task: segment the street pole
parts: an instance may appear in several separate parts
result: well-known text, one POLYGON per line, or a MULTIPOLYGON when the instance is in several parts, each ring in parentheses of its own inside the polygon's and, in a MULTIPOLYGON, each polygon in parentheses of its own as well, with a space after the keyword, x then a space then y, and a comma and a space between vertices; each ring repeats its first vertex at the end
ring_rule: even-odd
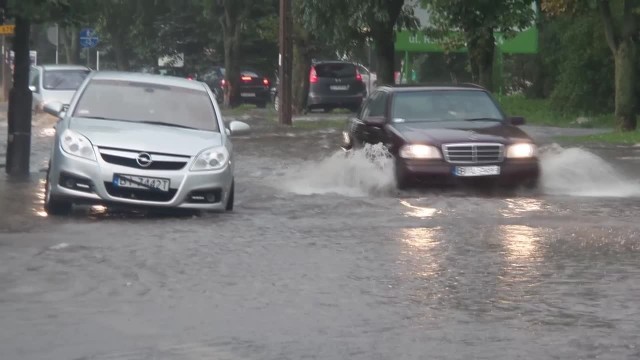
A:
POLYGON ((291 4, 292 0, 280 0, 280 15, 279 38, 280 53, 279 56, 279 68, 280 80, 278 94, 280 103, 279 110, 279 123, 283 125, 292 125, 292 57, 292 25, 291 4))
POLYGON ((29 50, 30 26, 30 19, 20 16, 15 17, 15 34, 13 46, 15 55, 14 66, 14 82, 9 95, 8 118, 8 137, 6 159, 6 171, 10 176, 19 177, 25 177, 29 175, 30 152, 31 148, 32 94, 29 88, 30 56, 29 50))
POLYGON ((58 64, 59 64, 59 26, 56 22, 56 44, 55 63, 58 64))
POLYGON ((96 70, 99 71, 100 69, 100 51, 96 51, 96 70))

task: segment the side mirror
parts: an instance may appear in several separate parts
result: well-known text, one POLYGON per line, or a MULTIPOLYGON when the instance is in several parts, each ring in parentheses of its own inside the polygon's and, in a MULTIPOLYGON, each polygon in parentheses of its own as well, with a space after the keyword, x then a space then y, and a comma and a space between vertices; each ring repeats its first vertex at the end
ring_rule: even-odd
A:
POLYGON ((59 117, 62 111, 64 111, 64 106, 62 103, 53 101, 55 102, 51 102, 44 105, 43 110, 44 112, 54 116, 59 117))
POLYGON ((30 91, 34 92, 38 91, 37 90, 36 86, 32 85, 30 85, 29 88, 30 91))
POLYGON ((520 117, 516 116, 517 117, 511 117, 508 119, 510 124, 515 126, 519 126, 527 124, 526 123, 526 121, 524 117, 520 117))
POLYGON ((386 120, 384 116, 369 116, 363 120, 364 124, 370 126, 378 127, 382 127, 386 124, 386 120))
POLYGON ((248 134, 250 131, 250 126, 247 124, 243 122, 239 121, 231 121, 229 125, 229 135, 239 135, 248 134))

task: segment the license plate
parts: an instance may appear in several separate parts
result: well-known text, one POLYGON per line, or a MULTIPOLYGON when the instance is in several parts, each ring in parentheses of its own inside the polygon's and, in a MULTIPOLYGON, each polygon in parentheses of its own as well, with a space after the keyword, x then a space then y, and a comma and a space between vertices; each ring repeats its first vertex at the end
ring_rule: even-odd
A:
POLYGON ((500 174, 500 166, 470 166, 468 167, 456 167, 454 170, 454 175, 459 176, 471 177, 474 176, 494 176, 500 174))
POLYGON ((136 176, 132 175, 116 174, 113 178, 113 184, 115 187, 124 188, 143 189, 145 190, 167 192, 169 191, 170 181, 169 179, 155 178, 136 176))
POLYGON ((256 94, 254 93, 241 93, 241 97, 256 97, 256 94))
POLYGON ((338 91, 344 91, 349 89, 349 86, 347 85, 331 85, 330 88, 331 90, 338 91))

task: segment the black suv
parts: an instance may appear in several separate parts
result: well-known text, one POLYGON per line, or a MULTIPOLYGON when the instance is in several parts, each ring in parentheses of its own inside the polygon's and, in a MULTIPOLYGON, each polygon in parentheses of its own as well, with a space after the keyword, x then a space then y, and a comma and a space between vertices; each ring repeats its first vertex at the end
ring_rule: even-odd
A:
MULTIPOLYGON (((360 73, 356 64, 350 62, 340 61, 320 61, 314 63, 311 68, 309 76, 310 86, 307 101, 307 110, 321 109, 325 111, 330 111, 337 108, 345 108, 350 110, 356 112, 367 95, 367 88, 360 73)), ((279 100, 276 82, 276 86, 271 89, 271 93, 272 99, 277 111, 279 106, 279 100)))

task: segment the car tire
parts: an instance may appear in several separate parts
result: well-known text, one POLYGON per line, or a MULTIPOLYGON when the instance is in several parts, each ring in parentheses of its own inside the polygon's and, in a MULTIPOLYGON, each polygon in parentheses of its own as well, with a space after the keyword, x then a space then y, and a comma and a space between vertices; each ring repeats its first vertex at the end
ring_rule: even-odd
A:
POLYGON ((410 176, 396 165, 395 168, 395 174, 396 186, 398 190, 407 190, 413 187, 413 182, 410 176))
POLYGON ((266 102, 263 102, 259 103, 255 106, 258 108, 262 109, 266 108, 267 105, 266 102))
POLYGON ((225 210, 231 212, 229 211, 233 211, 234 205, 234 197, 235 189, 234 182, 233 180, 230 188, 229 195, 227 199, 227 202, 225 206, 225 210))
POLYGON ((49 170, 47 172, 45 183, 44 209, 47 214, 53 216, 62 216, 67 215, 71 213, 73 204, 71 202, 59 199, 51 195, 50 191, 49 170))

